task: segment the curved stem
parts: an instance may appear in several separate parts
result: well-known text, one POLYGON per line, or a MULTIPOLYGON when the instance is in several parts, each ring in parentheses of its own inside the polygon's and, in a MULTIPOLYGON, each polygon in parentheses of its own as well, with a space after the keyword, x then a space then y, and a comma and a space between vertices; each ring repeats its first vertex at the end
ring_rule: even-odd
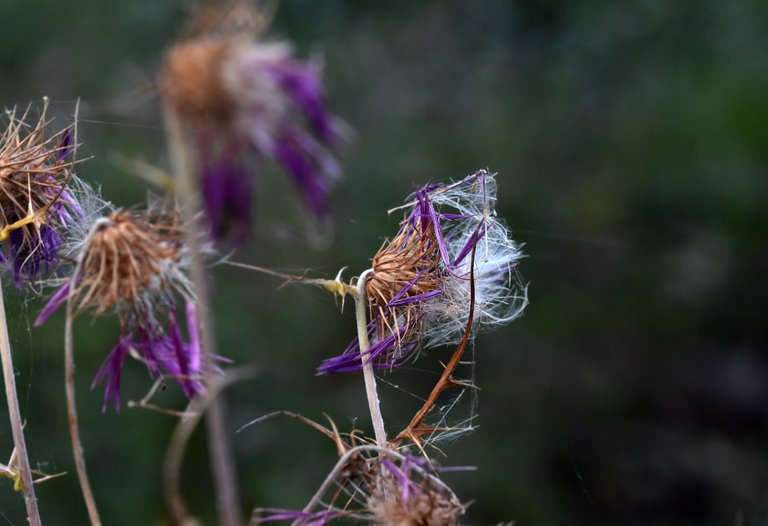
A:
POLYGON ((190 515, 181 491, 181 472, 185 451, 190 438, 204 412, 203 403, 199 399, 195 399, 190 404, 186 413, 192 413, 192 416, 181 420, 174 430, 170 440, 163 466, 163 482, 165 497, 170 513, 171 523, 179 525, 196 524, 190 515))
POLYGON ((93 494, 88 477, 82 444, 79 433, 74 376, 75 372, 73 334, 74 306, 70 297, 67 302, 67 306, 65 326, 65 385, 69 428, 73 454, 75 465, 83 496, 92 526, 102 526, 93 494))
POLYGON ((182 132, 182 125, 177 116, 170 108, 164 108, 164 114, 167 131, 173 175, 178 183, 183 218, 188 225, 187 240, 191 254, 191 275, 195 290, 199 316, 198 320, 202 352, 204 358, 206 390, 209 394, 208 408, 206 414, 206 425, 211 466, 216 490, 216 504, 219 524, 229 526, 237 525, 242 523, 236 475, 231 447, 226 433, 227 421, 225 410, 221 397, 215 395, 215 388, 220 381, 213 369, 214 357, 216 356, 213 320, 210 311, 211 304, 201 245, 201 240, 205 238, 205 231, 201 223, 199 193, 191 164, 190 153, 182 132))
POLYGON ((387 450, 387 441, 383 418, 381 412, 374 371, 370 355, 366 356, 366 352, 369 348, 368 329, 366 313, 367 307, 367 299, 365 285, 371 270, 367 270, 359 277, 357 285, 357 294, 354 294, 359 348, 361 356, 365 388, 377 446, 382 449, 387 450))
POLYGON ((9 340, 2 288, 0 283, 0 325, 0 357, 2 361, 3 376, 15 449, 16 466, 19 472, 29 523, 33 526, 39 526, 41 523, 27 451, 23 431, 23 425, 21 417, 16 389, 10 344, 9 340))
POLYGON ((189 513, 181 491, 181 473, 184 457, 189 441, 201 418, 209 408, 212 401, 216 400, 222 390, 231 384, 253 375, 253 368, 242 368, 229 373, 226 378, 222 377, 217 377, 207 386, 208 390, 205 396, 195 398, 184 413, 191 416, 181 419, 174 430, 169 443, 163 466, 163 481, 165 496, 171 515, 171 522, 182 526, 199 524, 189 513))

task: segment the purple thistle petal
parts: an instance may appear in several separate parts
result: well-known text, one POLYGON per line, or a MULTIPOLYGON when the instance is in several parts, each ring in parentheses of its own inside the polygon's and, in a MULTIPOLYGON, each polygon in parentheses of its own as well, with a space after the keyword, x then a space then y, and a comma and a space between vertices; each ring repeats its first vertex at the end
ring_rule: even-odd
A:
POLYGON ((18 229, 12 231, 8 239, 8 253, 9 257, 6 261, 6 265, 12 273, 16 285, 20 288, 28 281, 51 274, 59 267, 60 261, 58 250, 63 243, 61 235, 54 229, 44 223, 30 240, 25 228, 18 229))
MULTIPOLYGON (((365 353, 360 354, 357 340, 353 341, 341 355, 324 360, 316 371, 318 375, 348 372, 356 372, 362 370, 362 364, 361 357, 372 360, 374 369, 380 370, 397 368, 413 361, 418 353, 419 346, 418 341, 407 341, 402 338, 419 322, 415 320, 410 323, 399 327, 397 331, 373 342, 365 353)), ((369 325, 369 334, 373 332, 373 328, 369 325)))
POLYGON ((406 284, 387 304, 387 307, 392 307, 405 305, 427 300, 434 297, 438 296, 443 292, 439 289, 437 289, 423 293, 403 298, 403 297, 416 283, 424 275, 425 271, 423 270, 416 274, 413 279, 406 284))
POLYGON ((72 142, 72 131, 70 127, 63 132, 60 143, 56 149, 57 153, 57 157, 59 161, 64 161, 68 157, 74 152, 74 148, 72 142))
POLYGON ((189 335, 189 368, 192 375, 197 376, 202 373, 202 355, 199 336, 199 328, 198 321, 194 304, 190 299, 185 297, 185 311, 187 322, 187 328, 189 335))
POLYGON ((104 396, 103 411, 105 410, 110 401, 114 402, 115 410, 119 412, 120 408, 120 382, 122 369, 125 359, 133 345, 131 334, 127 335, 121 335, 117 343, 105 360, 90 386, 92 390, 105 379, 107 383, 104 396))
POLYGON ((300 140, 299 131, 286 130, 276 143, 273 155, 284 167, 291 176, 309 207, 316 216, 323 217, 328 215, 328 207, 327 203, 329 192, 328 183, 317 166, 317 158, 313 158, 310 152, 305 148, 305 144, 300 140))
POLYGON ((244 243, 250 233, 252 182, 249 175, 235 159, 221 159, 215 160, 207 159, 202 162, 202 189, 205 211, 210 223, 211 237, 216 240, 221 240, 231 234, 237 243, 244 243))
POLYGON ((57 309, 67 301, 71 285, 71 281, 68 281, 55 292, 44 307, 34 322, 34 326, 38 327, 44 323, 57 309))
POLYGON ((484 237, 487 232, 487 227, 485 224, 485 217, 479 223, 477 228, 470 237, 465 245, 455 259, 452 266, 455 267, 461 264, 464 259, 472 250, 475 245, 484 237), (486 226, 486 228, 482 227, 486 226))
POLYGON ((393 476, 400 491, 400 501, 403 510, 407 510, 413 494, 423 496, 424 494, 414 482, 410 478, 410 468, 409 457, 406 457, 402 464, 402 468, 398 468, 393 462, 385 458, 381 459, 382 464, 393 476))
POLYGON ((307 119, 315 132, 327 144, 333 147, 337 145, 339 137, 325 104, 321 79, 321 65, 310 63, 305 65, 291 60, 283 60, 268 67, 268 71, 273 73, 282 87, 289 95, 307 119))
POLYGON ((188 398, 192 398, 194 395, 203 391, 203 386, 201 382, 193 377, 190 371, 190 354, 189 345, 184 342, 173 311, 170 312, 169 327, 170 339, 177 361, 179 373, 176 378, 185 394, 188 398))

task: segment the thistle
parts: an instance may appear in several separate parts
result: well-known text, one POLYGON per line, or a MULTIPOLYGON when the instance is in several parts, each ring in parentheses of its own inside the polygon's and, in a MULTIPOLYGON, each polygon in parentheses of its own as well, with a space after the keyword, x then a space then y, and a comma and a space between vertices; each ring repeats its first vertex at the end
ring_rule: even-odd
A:
POLYGON ((267 508, 256 510, 252 521, 256 523, 290 520, 297 526, 323 526, 338 520, 340 524, 350 520, 360 523, 388 526, 421 525, 426 526, 456 526, 466 510, 451 489, 437 477, 435 466, 420 458, 404 455, 391 450, 382 450, 374 446, 363 445, 352 448, 345 452, 308 505, 302 511, 267 508))
POLYGON ((6 241, 0 255, 18 287, 44 278, 55 272, 60 266, 59 249, 64 241, 63 231, 76 219, 83 216, 81 207, 67 188, 73 177, 72 171, 75 163, 75 146, 72 135, 73 127, 69 127, 52 134, 47 131, 49 121, 46 116, 48 102, 45 98, 43 109, 36 123, 32 127, 26 123, 30 109, 19 116, 15 110, 6 113, 10 122, 0 136, 0 218, 2 225, 0 232, 0 241, 6 241))
POLYGON ((111 400, 119 410, 120 400, 120 377, 125 358, 134 351, 146 365, 153 376, 167 375, 176 379, 187 397, 203 391, 202 375, 204 366, 201 357, 194 297, 186 272, 187 260, 182 225, 178 213, 155 206, 146 211, 116 210, 95 220, 84 238, 72 247, 76 264, 73 274, 51 298, 34 324, 40 326, 55 310, 68 301, 72 302, 74 315, 90 311, 94 317, 116 312, 120 320, 120 333, 117 342, 94 379, 92 387, 106 380, 105 407, 111 400), (177 315, 178 297, 183 304, 188 336, 185 342, 177 315))
POLYGON ((220 13, 209 9, 196 19, 187 35, 168 50, 159 79, 160 92, 167 109, 182 119, 191 130, 201 191, 213 238, 218 239, 231 235, 241 242, 250 233, 251 195, 255 183, 253 163, 266 159, 277 161, 292 179, 310 211, 320 219, 329 216, 328 199, 331 182, 339 176, 341 170, 331 151, 340 145, 339 125, 330 115, 325 106, 321 78, 322 65, 317 61, 306 63, 293 58, 291 48, 286 43, 263 43, 255 39, 253 26, 238 21, 259 19, 258 14, 241 2, 234 2, 233 10, 220 13))
MULTIPOLYGON (((495 213, 496 187, 494 175, 481 170, 457 182, 428 185, 414 193, 405 207, 411 209, 394 238, 383 245, 374 257, 365 285, 370 320, 368 329, 371 345, 364 353, 377 369, 390 369, 411 362, 421 349, 459 343, 462 339, 469 319, 471 289, 474 285, 474 314, 470 328, 472 337, 480 331, 495 328, 518 317, 527 304, 527 293, 517 272, 517 264, 522 255, 520 248, 509 236, 509 231, 495 213)), ((318 370, 320 374, 361 370, 359 343, 353 341, 341 355, 324 361, 318 370)))

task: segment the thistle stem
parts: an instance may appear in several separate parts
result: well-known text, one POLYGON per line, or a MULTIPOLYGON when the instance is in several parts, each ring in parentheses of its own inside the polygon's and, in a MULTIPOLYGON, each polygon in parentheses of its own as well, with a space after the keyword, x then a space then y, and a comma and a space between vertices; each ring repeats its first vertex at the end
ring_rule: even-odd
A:
POLYGON ((189 225, 187 239, 191 254, 191 275, 195 290, 199 315, 198 319, 202 352, 204 358, 206 391, 210 397, 206 414, 206 426, 211 466, 216 492, 216 504, 219 524, 228 526, 242 524, 237 483, 231 447, 226 434, 227 422, 225 407, 217 393, 216 387, 219 382, 212 368, 215 354, 214 324, 209 310, 211 305, 206 272, 202 254, 201 241, 205 236, 199 212, 200 202, 196 179, 193 172, 189 149, 183 135, 181 122, 171 109, 165 107, 165 116, 173 174, 181 197, 183 219, 189 225))
POLYGON ((75 465, 83 496, 87 509, 91 526, 102 526, 96 504, 87 473, 85 458, 78 426, 78 416, 76 407, 75 374, 73 332, 74 306, 70 298, 67 303, 65 326, 65 385, 68 419, 71 443, 75 465))
POLYGON ((377 446, 385 451, 388 447, 385 428, 380 406, 373 366, 370 355, 365 355, 369 348, 368 329, 366 313, 367 305, 367 299, 365 285, 371 270, 367 270, 359 277, 357 285, 357 292, 354 296, 359 347, 361 357, 365 388, 377 446))
POLYGON ((9 340, 2 288, 2 284, 0 284, 0 329, 0 357, 2 361, 3 376, 8 405, 9 415, 15 449, 15 456, 25 502, 29 524, 33 526, 39 526, 41 523, 25 441, 22 422, 16 390, 15 377, 9 340))

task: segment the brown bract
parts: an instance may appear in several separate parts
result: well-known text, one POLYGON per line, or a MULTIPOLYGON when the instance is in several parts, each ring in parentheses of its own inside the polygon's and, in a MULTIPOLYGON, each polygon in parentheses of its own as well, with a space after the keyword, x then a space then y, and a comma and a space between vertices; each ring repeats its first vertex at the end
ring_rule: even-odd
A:
POLYGON ((439 269, 440 253, 432 223, 424 219, 415 224, 404 221, 397 236, 377 252, 372 261, 373 271, 366 284, 366 292, 372 319, 377 319, 377 332, 381 338, 390 332, 396 332, 399 324, 403 323, 407 326, 418 318, 419 305, 416 303, 393 307, 387 306, 405 287, 409 287, 398 299, 404 299, 430 292, 438 287, 441 281, 439 269))
POLYGON ((80 271, 81 277, 73 294, 77 298, 77 310, 92 308, 98 316, 117 306, 136 304, 145 293, 160 293, 175 286, 169 270, 179 263, 182 236, 178 214, 126 211, 121 209, 101 220, 85 246, 80 271))
POLYGON ((49 209, 60 195, 69 178, 74 156, 67 156, 65 150, 73 146, 62 144, 66 129, 47 138, 45 108, 36 125, 30 128, 25 122, 29 109, 19 118, 13 113, 10 118, 10 122, 0 137, 0 212, 1 228, 6 227, 24 218, 34 216, 34 220, 21 228, 25 238, 32 240, 38 226, 44 223, 49 209))
POLYGON ((222 76, 222 68, 228 57, 232 46, 231 41, 210 37, 201 37, 179 42, 169 49, 166 55, 164 65, 160 75, 159 88, 162 96, 178 114, 199 124, 206 123, 226 127, 232 116, 233 106, 231 98, 225 87, 222 76))

